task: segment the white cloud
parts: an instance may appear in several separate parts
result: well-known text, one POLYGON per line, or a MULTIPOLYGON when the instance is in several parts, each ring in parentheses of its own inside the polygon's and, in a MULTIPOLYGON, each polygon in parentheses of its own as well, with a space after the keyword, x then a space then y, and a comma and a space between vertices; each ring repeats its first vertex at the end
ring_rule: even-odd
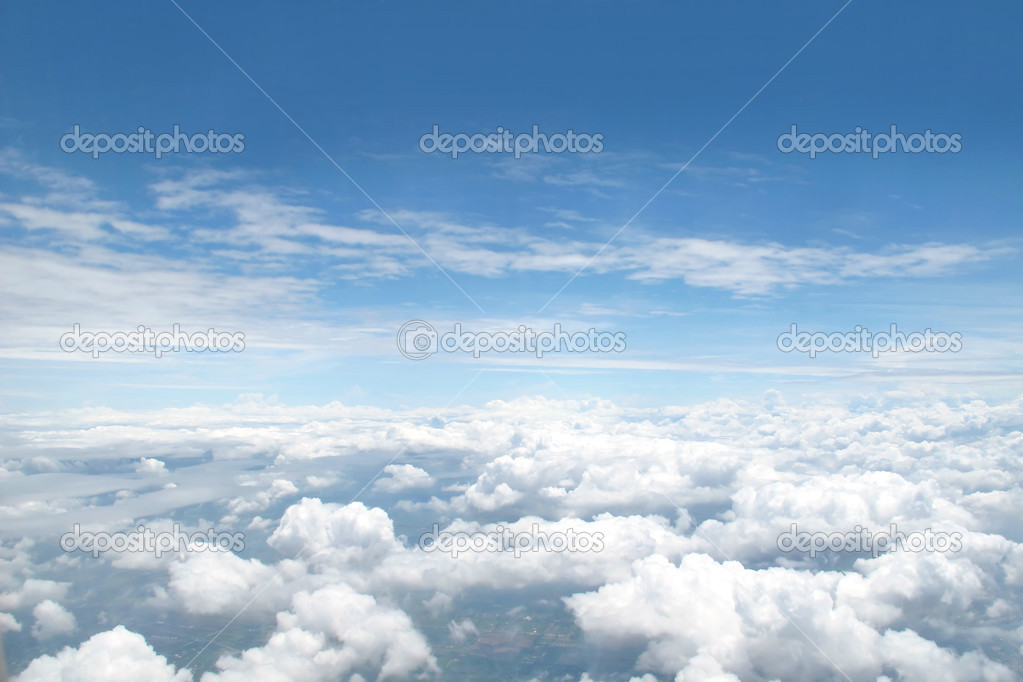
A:
MULTIPOLYGON (((190 613, 207 614, 237 612, 247 605, 257 593, 274 580, 276 572, 272 567, 266 566, 254 559, 245 560, 229 552, 204 551, 185 555, 187 560, 171 563, 169 585, 177 605, 190 613)), ((276 601, 283 601, 284 597, 275 597, 275 590, 264 590, 262 601, 255 606, 259 609, 272 610, 276 601)))
POLYGON ((910 629, 879 631, 858 618, 855 611, 836 601, 835 591, 844 576, 834 573, 813 574, 776 568, 753 572, 736 562, 718 563, 703 554, 688 554, 677 567, 658 555, 636 562, 631 579, 605 586, 594 592, 574 595, 566 600, 581 627, 601 646, 616 647, 642 640, 647 646, 637 662, 637 668, 673 675, 680 672, 707 680, 699 675, 728 673, 742 680, 766 680, 874 679, 891 669, 898 671, 901 679, 933 679, 934 670, 927 662, 936 658, 948 664, 940 667, 947 680, 1014 680, 1016 676, 1007 668, 974 651, 959 655, 923 638, 910 629), (918 651, 908 653, 900 645, 907 644, 918 651), (931 678, 919 676, 929 668, 931 678))
MULTIPOLYGON (((167 222, 177 222, 180 211, 222 212, 231 217, 227 227, 192 229, 189 237, 206 246, 207 254, 279 270, 281 265, 331 257, 330 268, 346 277, 406 277, 419 269, 440 266, 446 271, 494 278, 529 271, 573 273, 585 266, 593 273, 617 272, 642 281, 681 279, 691 286, 722 289, 740 296, 766 295, 783 288, 850 282, 869 277, 936 277, 966 265, 1002 256, 1008 250, 967 244, 896 244, 879 253, 856 252, 846 247, 811 247, 777 244, 754 244, 722 239, 649 237, 641 233, 626 234, 608 246, 602 241, 557 240, 516 228, 464 224, 450 216, 436 212, 396 209, 388 213, 413 239, 396 231, 387 219, 375 211, 358 212, 357 219, 381 226, 377 229, 325 223, 322 209, 294 202, 287 188, 269 188, 252 184, 252 176, 237 172, 201 171, 151 184, 157 210, 167 222)), ((169 238, 168 228, 129 216, 124 207, 89 199, 90 210, 70 210, 51 194, 19 203, 0 203, 0 212, 27 229, 60 231, 77 243, 84 261, 105 251, 97 243, 127 239, 144 242, 169 238)), ((622 181, 587 170, 537 174, 552 185, 577 187, 622 187, 622 181)), ((145 260, 160 264, 164 278, 182 266, 148 255, 145 260)), ((117 273, 93 271, 88 281, 80 276, 61 280, 81 282, 115 278, 117 273)), ((565 209, 548 209, 563 220, 583 220, 577 212, 565 209)), ((119 263, 134 278, 145 281, 143 271, 119 263)), ((36 168, 35 178, 52 177, 57 171, 36 168)), ((92 198, 98 190, 90 183, 78 189, 92 198)), ((18 270, 10 283, 32 279, 18 270)), ((32 250, 37 261, 45 258, 41 250, 32 250)))
POLYGON ((312 593, 302 592, 295 595, 291 610, 278 614, 278 627, 265 646, 246 650, 236 657, 223 657, 216 662, 220 672, 203 674, 201 682, 269 682, 283 679, 328 682, 352 675, 359 671, 374 671, 378 680, 407 679, 417 674, 439 674, 439 669, 427 643, 404 612, 379 605, 373 597, 358 593, 344 583, 323 588, 312 593))
POLYGON ((26 609, 46 600, 59 601, 64 599, 71 584, 67 582, 59 582, 50 580, 30 578, 24 581, 19 590, 0 593, 0 608, 5 610, 26 609))
POLYGON ((379 479, 375 482, 374 487, 384 492, 395 493, 412 488, 423 488, 432 486, 434 482, 427 471, 406 463, 403 465, 389 465, 383 470, 387 476, 379 479))
POLYGON ((154 458, 141 457, 139 463, 135 469, 136 473, 148 475, 165 475, 167 471, 165 462, 154 458))
MULTIPOLYGON (((73 447, 81 462, 123 461, 149 445, 166 461, 211 452, 209 460, 174 470, 217 485, 203 492, 208 505, 229 511, 238 499, 284 500, 311 476, 329 476, 356 491, 364 482, 340 478, 348 457, 357 456, 369 476, 402 451, 424 466, 391 465, 384 480, 432 480, 431 501, 395 500, 389 490, 366 488, 367 501, 344 504, 308 497, 290 504, 280 517, 265 511, 249 532, 270 531, 269 551, 256 559, 215 551, 165 557, 166 583, 154 585, 153 606, 231 618, 247 604, 254 620, 297 611, 296 598, 343 584, 385 610, 412 603, 410 614, 431 614, 448 644, 460 635, 444 627, 478 595, 537 589, 562 593, 589 639, 603 646, 640 645, 637 675, 649 672, 686 679, 811 679, 836 675, 833 663, 865 679, 912 674, 914 657, 897 655, 898 646, 947 662, 950 679, 1004 679, 1004 669, 980 654, 996 643, 1023 644, 1012 624, 1023 614, 1017 588, 1023 584, 1023 534, 1004 512, 1022 507, 1023 470, 1017 456, 1023 399, 1000 403, 896 393, 850 403, 811 401, 800 404, 771 393, 764 401, 716 401, 684 407, 630 408, 599 400, 561 402, 533 397, 444 410, 388 410, 340 405, 290 406, 252 396, 229 405, 129 413, 94 408, 26 418, 20 428, 0 419, 11 439, 11 455, 28 461, 38 448, 73 447), (806 531, 850 532, 854 527, 955 530, 964 536, 958 552, 894 552, 876 557, 828 553, 813 559, 778 549, 777 538, 793 522, 806 531), (433 530, 471 534, 496 532, 499 526, 516 533, 601 533, 601 552, 462 552, 457 558, 419 548, 416 535, 433 530), (802 629, 825 653, 806 641, 802 629)), ((221 671, 268 671, 276 664, 315 680, 357 658, 322 622, 286 627, 221 671)), ((17 580, 5 582, 0 607, 11 614, 10 626, 44 599, 60 602, 66 587, 32 578, 22 549, 8 557, 17 580)), ((99 477, 62 467, 68 489, 85 489, 99 477)), ((85 511, 131 517, 124 509, 151 492, 85 511)), ((370 678, 386 659, 378 644, 359 673, 370 678)), ((13 482, 8 490, 17 497, 25 482, 13 482)), ((110 490, 123 490, 122 476, 110 490)))
POLYGON ((12 631, 21 631, 22 626, 12 614, 0 612, 0 636, 3 632, 12 631))
POLYGON ((45 600, 36 605, 33 611, 35 622, 30 633, 37 639, 42 640, 49 639, 56 636, 69 634, 77 630, 77 623, 74 615, 59 604, 51 600, 45 600))
POLYGON ((448 628, 450 638, 457 643, 463 643, 470 637, 475 638, 479 636, 478 630, 472 620, 468 618, 464 618, 457 622, 453 620, 449 623, 448 628))
POLYGON ((120 625, 112 630, 95 635, 75 649, 68 647, 53 656, 42 656, 32 661, 24 672, 15 678, 14 682, 122 682, 137 682, 142 679, 151 682, 192 682, 192 676, 188 670, 175 671, 166 658, 157 654, 141 635, 132 632, 120 625))

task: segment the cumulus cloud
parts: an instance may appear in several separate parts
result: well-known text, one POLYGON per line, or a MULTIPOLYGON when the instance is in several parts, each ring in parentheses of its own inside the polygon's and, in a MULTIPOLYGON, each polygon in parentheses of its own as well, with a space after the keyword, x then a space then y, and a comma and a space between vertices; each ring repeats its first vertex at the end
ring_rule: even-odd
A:
POLYGON ((24 672, 15 678, 14 682, 51 682, 58 680, 65 682, 137 682, 142 679, 151 682, 191 682, 193 678, 188 670, 175 671, 164 656, 158 655, 142 636, 119 625, 112 630, 96 634, 77 648, 67 647, 54 656, 42 656, 32 661, 24 672))
POLYGON ((432 486, 434 481, 425 470, 408 464, 402 465, 388 465, 384 470, 385 477, 378 479, 373 486, 382 492, 395 493, 412 488, 423 488, 432 486))
MULTIPOLYGON (((181 485, 175 495, 197 490, 203 505, 235 514, 253 536, 252 553, 192 552, 160 561, 151 605, 200 615, 278 620, 271 637, 221 661, 216 676, 269 676, 276 666, 302 679, 329 679, 336 674, 372 679, 386 669, 432 674, 430 647, 476 646, 465 619, 481 624, 473 608, 480 599, 542 593, 578 624, 587 643, 634 655, 635 675, 690 680, 846 679, 920 679, 923 662, 938 661, 949 680, 1008 679, 1009 652, 1023 644, 1023 632, 1014 625, 1023 615, 1023 536, 1010 511, 1023 508, 1023 469, 1019 462, 1023 399, 997 403, 911 394, 842 402, 792 402, 770 393, 763 402, 721 400, 683 407, 628 408, 603 400, 565 401, 529 398, 442 410, 397 411, 330 405, 292 407, 252 397, 227 406, 131 414, 91 410, 38 418, 33 437, 10 441, 25 460, 49 440, 101 459, 121 456, 145 443, 158 443, 162 459, 212 452, 210 460, 174 470, 201 483, 220 473, 215 486, 181 485), (778 538, 792 523, 809 532, 850 532, 853 528, 956 531, 963 539, 958 551, 864 553, 826 552, 814 558, 778 547, 778 538), (601 551, 541 551, 538 541, 522 552, 467 548, 455 557, 419 544, 425 534, 449 533, 471 538, 504 533, 533 538, 572 533, 600 534, 601 551), (366 643, 314 607, 318 602, 347 605, 373 623, 394 623, 391 641, 381 626, 366 643), (357 491, 364 481, 348 479, 352 455, 365 465, 366 479, 403 451, 423 465, 390 464, 380 484, 363 490, 364 501, 337 503, 333 485, 357 491), (431 497, 400 500, 408 482, 421 482, 431 497), (397 640, 414 654, 406 661, 388 649, 397 640), (309 477, 323 477, 329 488, 308 488, 309 477)), ((13 578, 0 574, 0 609, 9 613, 9 627, 33 622, 32 608, 47 600, 61 604, 68 587, 36 577, 26 550, 0 549, 13 578)), ((145 492, 91 510, 121 517, 145 492)), ((60 475, 78 484, 93 479, 65 468, 60 475)), ((594 669, 593 679, 619 678, 594 669)), ((176 505, 197 504, 196 498, 181 497, 176 505)))
POLYGON ((0 634, 9 631, 13 631, 17 632, 22 630, 22 626, 13 615, 0 612, 0 634))
POLYGON ((222 523, 229 523, 237 520, 239 516, 265 510, 272 503, 281 498, 293 495, 298 493, 298 488, 291 481, 284 479, 274 479, 268 488, 257 493, 252 493, 234 498, 229 502, 228 507, 231 513, 222 519, 222 523))
POLYGON ((452 620, 448 626, 449 635, 454 642, 458 643, 462 643, 472 636, 474 638, 479 636, 479 632, 472 620, 467 617, 459 621, 452 620))
POLYGON ((51 580, 30 578, 23 582, 19 589, 0 594, 0 609, 8 610, 29 608, 45 600, 60 601, 64 599, 71 584, 67 582, 60 582, 51 580))
POLYGON ((165 462, 154 458, 141 457, 139 463, 135 469, 136 473, 151 475, 165 475, 167 471, 165 462))
POLYGON ((743 680, 769 680, 874 679, 893 669, 901 679, 934 679, 923 674, 932 656, 949 664, 941 668, 947 680, 1016 680, 1011 670, 975 651, 959 655, 910 630, 876 629, 835 596, 845 576, 828 572, 815 574, 778 568, 752 571, 735 562, 718 563, 706 555, 689 554, 677 566, 656 555, 636 562, 631 579, 603 586, 595 592, 577 594, 565 600, 581 627, 602 646, 618 647, 641 640, 646 646, 636 666, 663 674, 682 673, 683 679, 708 679, 727 674, 743 680), (909 652, 899 646, 904 643, 919 651, 909 652))
POLYGON ((291 609, 277 615, 278 627, 265 646, 246 650, 236 657, 222 657, 216 664, 220 672, 203 674, 200 682, 269 682, 284 679, 318 681, 336 680, 364 671, 380 680, 409 678, 414 675, 437 674, 439 670, 425 638, 414 627, 408 616, 400 610, 379 605, 373 597, 359 593, 343 583, 309 593, 301 592, 295 595, 291 609))
POLYGON ((343 505, 324 503, 316 498, 304 498, 301 502, 291 506, 285 511, 277 528, 268 540, 268 544, 287 556, 302 554, 307 561, 318 564, 327 564, 334 567, 372 567, 392 553, 401 551, 402 546, 394 536, 393 522, 381 508, 368 508, 360 502, 343 505))
POLYGON ((74 615, 59 604, 51 600, 45 600, 36 605, 33 610, 35 621, 31 631, 33 637, 39 640, 49 639, 56 636, 69 634, 77 630, 77 623, 74 615))
POLYGON ((185 560, 172 563, 169 569, 170 573, 169 586, 178 605, 190 613, 205 614, 236 612, 242 609, 259 593, 265 597, 256 607, 264 609, 274 609, 274 591, 262 589, 276 579, 278 572, 254 559, 245 560, 230 552, 206 551, 188 554, 185 560))

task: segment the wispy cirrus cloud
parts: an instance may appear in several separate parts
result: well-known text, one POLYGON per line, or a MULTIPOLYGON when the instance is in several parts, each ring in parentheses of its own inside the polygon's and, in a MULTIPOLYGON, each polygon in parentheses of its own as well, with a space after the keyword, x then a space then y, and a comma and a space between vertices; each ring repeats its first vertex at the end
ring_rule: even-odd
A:
MULTIPOLYGON (((807 285, 838 285, 870 278, 941 277, 963 267, 1002 257, 1013 252, 1004 246, 961 243, 892 244, 878 252, 861 252, 846 246, 805 246, 694 237, 656 237, 637 232, 605 247, 599 239, 557 238, 526 226, 508 227, 477 220, 466 220, 441 212, 398 208, 389 213, 440 266, 454 273, 490 278, 514 277, 536 272, 574 273, 585 266, 584 275, 619 275, 645 283, 680 280, 690 286, 714 288, 742 296, 764 296, 807 285)), ((61 248, 99 244, 123 245, 126 240, 150 258, 169 258, 155 241, 168 239, 172 225, 186 234, 192 245, 191 264, 215 257, 249 267, 291 268, 307 272, 311 263, 340 277, 403 278, 432 265, 413 242, 376 211, 356 211, 351 225, 333 221, 327 209, 301 202, 302 194, 255 184, 253 175, 235 171, 201 171, 150 184, 155 199, 143 220, 123 206, 108 211, 77 211, 50 204, 46 194, 0 203, 0 213, 11 227, 18 226, 37 234, 46 232, 70 241, 61 248)), ((30 175, 36 179, 53 177, 94 195, 98 191, 89 183, 76 183, 67 176, 37 168, 30 175)), ((549 209, 560 220, 596 222, 571 209, 549 209)))

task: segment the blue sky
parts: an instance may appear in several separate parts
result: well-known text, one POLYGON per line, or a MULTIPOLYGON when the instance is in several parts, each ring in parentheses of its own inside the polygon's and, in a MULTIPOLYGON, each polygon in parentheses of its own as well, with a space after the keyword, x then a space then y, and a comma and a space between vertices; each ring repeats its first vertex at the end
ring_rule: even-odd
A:
POLYGON ((1020 103, 1015 4, 983 9, 956 4, 784 3, 417 3, 201 4, 113 3, 86 11, 68 3, 66 21, 51 6, 5 6, 2 47, 2 244, 19 266, 8 270, 3 405, 183 404, 258 392, 286 399, 397 405, 443 405, 471 382, 460 398, 475 402, 508 395, 605 396, 646 404, 841 384, 854 392, 883 382, 975 383, 998 393, 1018 389, 1019 308, 1010 292, 1017 283, 1020 155, 1011 132, 1020 103), (629 340, 624 353, 536 358, 436 356, 415 364, 398 354, 394 334, 409 319, 475 330, 529 327, 622 330, 629 340), (247 350, 239 354, 152 357, 109 353, 98 359, 56 351, 56 338, 76 322, 94 331, 207 326, 247 333, 247 350), (814 331, 886 328, 960 330, 966 340, 963 352, 886 358, 782 355, 773 341, 792 322, 814 331), (240 154, 65 154, 57 143, 75 124, 92 133, 181 130, 245 135, 240 154), (958 154, 782 154, 776 140, 794 124, 807 133, 842 134, 855 130, 958 133, 963 143, 958 154), (604 136, 600 154, 424 154, 417 141, 437 124, 442 132, 585 132, 604 136), (254 85, 201 31, 205 31, 259 86, 254 85), (315 145, 358 182, 363 194, 315 145), (147 287, 131 285, 149 272, 147 287))

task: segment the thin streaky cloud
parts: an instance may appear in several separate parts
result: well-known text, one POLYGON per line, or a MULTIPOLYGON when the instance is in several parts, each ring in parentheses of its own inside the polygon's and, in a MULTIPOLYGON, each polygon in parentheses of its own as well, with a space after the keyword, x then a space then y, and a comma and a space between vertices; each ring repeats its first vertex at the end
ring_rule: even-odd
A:
POLYGON ((484 309, 457 283, 443 267, 439 265, 421 245, 402 228, 378 202, 310 135, 305 130, 286 110, 282 107, 194 20, 175 0, 169 1, 244 75, 293 125, 334 167, 346 177, 373 206, 421 252, 481 313, 485 313, 484 309))
POLYGON ((709 145, 713 143, 722 132, 786 69, 849 5, 854 0, 848 0, 845 4, 748 100, 682 167, 678 169, 632 217, 614 233, 611 237, 537 312, 541 314, 592 262, 622 232, 629 227, 632 223, 674 181, 709 145))

